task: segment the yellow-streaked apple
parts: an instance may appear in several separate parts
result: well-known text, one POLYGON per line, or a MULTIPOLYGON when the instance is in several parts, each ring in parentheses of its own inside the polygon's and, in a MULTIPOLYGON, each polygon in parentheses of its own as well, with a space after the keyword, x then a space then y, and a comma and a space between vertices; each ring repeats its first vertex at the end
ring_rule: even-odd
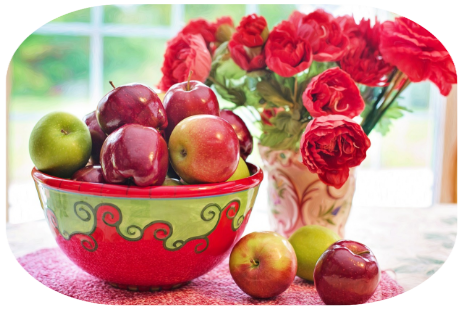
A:
POLYGON ((245 236, 238 241, 232 250, 230 257, 229 264, 230 272, 234 281, 244 292, 253 297, 258 298, 269 298, 274 297, 286 291, 293 281, 295 277, 297 268, 297 259, 293 248, 287 239, 280 235, 274 232, 254 232, 245 236))

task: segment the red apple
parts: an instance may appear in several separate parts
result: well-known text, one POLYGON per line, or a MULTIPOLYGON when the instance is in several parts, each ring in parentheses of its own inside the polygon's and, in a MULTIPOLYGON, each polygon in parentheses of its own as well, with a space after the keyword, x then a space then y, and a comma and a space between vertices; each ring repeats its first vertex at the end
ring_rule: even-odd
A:
POLYGON ((99 164, 101 148, 107 135, 103 132, 97 120, 96 115, 96 110, 83 117, 83 120, 89 129, 91 136, 92 141, 91 164, 99 164))
POLYGON ((80 169, 73 174, 71 178, 72 180, 79 181, 97 183, 105 183, 101 166, 95 165, 88 165, 81 169, 80 169))
POLYGON ((232 250, 229 263, 230 272, 234 281, 244 292, 253 297, 258 298, 269 298, 274 297, 286 291, 294 280, 297 268, 297 259, 293 248, 287 239, 274 232, 254 232, 245 236, 238 241, 232 250))
POLYGON ((129 182, 132 182, 139 186, 158 185, 162 185, 166 176, 168 167, 168 153, 167 144, 160 134, 156 129, 136 124, 128 124, 116 130, 107 137, 102 147, 100 160, 104 178, 107 183, 117 184, 129 182))
POLYGON ((243 120, 237 115, 233 111, 225 109, 222 109, 219 116, 227 121, 231 124, 237 135, 240 145, 240 154, 245 161, 252 151, 253 147, 253 138, 251 134, 243 120))
POLYGON ((371 250, 366 246, 358 242, 347 240, 339 240, 330 246, 321 256, 317 262, 314 271, 314 283, 317 291, 322 300, 328 305, 349 305, 365 303, 374 293, 380 281, 380 269, 377 261, 371 250))
POLYGON ((165 133, 166 141, 168 141, 173 130, 178 123, 189 116, 204 114, 219 116, 219 106, 217 98, 211 88, 198 81, 193 80, 175 84, 166 92, 163 103, 167 116, 168 124, 165 133))
POLYGON ((167 119, 165 111, 161 101, 158 96, 150 87, 140 84, 129 84, 115 88, 112 82, 110 82, 114 89, 112 90, 101 99, 97 106, 96 115, 98 122, 103 132, 109 134, 125 124, 137 124, 162 130, 167 127, 167 119))
POLYGON ((175 171, 186 183, 191 184, 224 182, 232 176, 238 166, 239 158, 239 142, 237 136, 232 127, 228 122, 218 116, 208 115, 195 115, 187 118, 181 121, 173 130, 169 141, 169 153, 171 164, 175 171))

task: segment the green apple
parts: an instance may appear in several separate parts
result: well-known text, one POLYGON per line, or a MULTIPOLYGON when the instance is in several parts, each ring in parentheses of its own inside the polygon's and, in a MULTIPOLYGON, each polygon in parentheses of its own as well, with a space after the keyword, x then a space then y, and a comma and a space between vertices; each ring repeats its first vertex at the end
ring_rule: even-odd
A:
POLYGON ((73 115, 65 112, 52 112, 41 118, 34 127, 31 133, 29 141, 29 151, 32 161, 38 170, 50 175, 63 178, 69 178, 78 170, 86 165, 91 154, 92 144, 90 132, 86 124, 73 115))
POLYGON ((316 263, 320 257, 328 248, 332 244, 340 239, 339 235, 333 231, 325 227, 316 225, 310 225, 301 227, 290 236, 289 240, 295 251, 297 258, 297 276, 307 280, 313 281, 313 275, 316 263))
POLYGON ((246 163, 243 159, 243 158, 240 157, 239 161, 238 166, 234 173, 227 181, 232 181, 248 177, 250 176, 250 173, 246 163))

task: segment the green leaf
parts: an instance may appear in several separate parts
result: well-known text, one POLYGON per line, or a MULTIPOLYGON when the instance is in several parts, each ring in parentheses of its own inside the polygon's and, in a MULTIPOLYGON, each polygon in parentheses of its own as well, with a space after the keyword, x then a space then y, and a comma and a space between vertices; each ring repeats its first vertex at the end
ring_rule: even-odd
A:
POLYGON ((278 146, 283 143, 283 142, 287 137, 287 133, 281 131, 277 132, 274 132, 270 133, 266 132, 262 134, 260 140, 262 145, 265 146, 272 148, 280 148, 276 146, 278 146))
POLYGON ((255 70, 257 71, 253 71, 245 74, 249 77, 254 78, 256 78, 263 77, 271 73, 267 70, 255 70))
POLYGON ((398 105, 398 101, 394 101, 392 104, 386 111, 378 122, 374 128, 377 132, 381 133, 383 136, 387 134, 390 130, 390 128, 393 119, 398 119, 404 116, 404 112, 412 112, 412 111, 403 106, 398 105))
POLYGON ((309 69, 309 77, 313 77, 320 74, 330 68, 335 67, 337 66, 336 62, 321 62, 313 61, 309 69))
POLYGON ((256 87, 261 96, 268 102, 280 107, 289 106, 293 106, 293 103, 285 98, 284 96, 275 85, 270 82, 266 81, 262 81, 258 83, 256 87))
POLYGON ((214 86, 216 90, 224 99, 236 104, 236 105, 240 106, 245 104, 246 102, 246 96, 242 90, 234 88, 226 88, 214 82, 214 86))
POLYGON ((300 130, 301 124, 298 120, 293 119, 293 115, 291 113, 284 111, 280 111, 276 116, 271 119, 271 122, 280 130, 285 132, 289 135, 294 135, 298 134, 300 130))

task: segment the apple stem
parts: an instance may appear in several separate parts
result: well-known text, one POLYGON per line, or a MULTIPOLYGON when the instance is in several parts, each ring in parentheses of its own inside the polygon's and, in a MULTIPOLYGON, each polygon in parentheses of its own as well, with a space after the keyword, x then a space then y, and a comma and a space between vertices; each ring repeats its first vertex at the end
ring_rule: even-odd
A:
POLYGON ((259 261, 253 260, 255 259, 251 259, 250 261, 253 266, 258 266, 259 265, 259 261))
POLYGON ((368 254, 371 252, 367 250, 364 251, 360 251, 362 252, 357 253, 357 255, 368 254))
POLYGON ((190 91, 190 80, 193 73, 193 72, 194 71, 190 70, 187 81, 187 91, 190 91))
POLYGON ((68 132, 63 129, 61 129, 61 133, 65 133, 63 134, 68 135, 68 132))
POLYGON ((113 88, 114 90, 116 88, 113 83, 112 81, 109 81, 110 84, 113 88))

